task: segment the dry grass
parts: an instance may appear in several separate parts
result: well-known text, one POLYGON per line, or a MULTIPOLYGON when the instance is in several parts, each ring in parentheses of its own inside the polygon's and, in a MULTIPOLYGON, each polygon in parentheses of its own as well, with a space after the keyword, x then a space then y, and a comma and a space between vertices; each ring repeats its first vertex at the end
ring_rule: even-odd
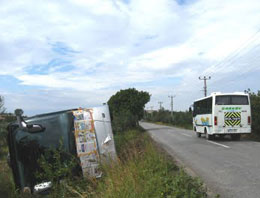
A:
POLYGON ((15 188, 12 175, 11 170, 8 165, 6 161, 7 160, 2 159, 0 162, 0 197, 15 197, 15 188))
POLYGON ((85 186, 72 184, 69 189, 70 196, 89 198, 150 198, 165 197, 170 198, 181 197, 194 198, 207 196, 201 182, 197 179, 192 178, 170 161, 167 157, 157 150, 150 138, 146 133, 141 133, 137 131, 128 131, 128 132, 115 138, 118 144, 117 145, 119 156, 118 160, 111 164, 102 166, 104 174, 101 180, 85 180, 85 186))
MULTIPOLYGON (((115 161, 109 164, 106 164, 101 167, 103 172, 102 179, 65 178, 61 183, 53 188, 48 197, 69 197, 92 198, 156 198, 160 197, 167 198, 175 198, 179 197, 186 198, 202 198, 207 196, 201 182, 197 179, 192 178, 179 168, 161 152, 159 152, 153 142, 147 134, 136 130, 132 130, 115 136, 116 146, 119 158, 115 161)), ((19 197, 15 192, 10 170, 4 161, 1 165, 0 180, 1 194, 5 197, 19 197)))

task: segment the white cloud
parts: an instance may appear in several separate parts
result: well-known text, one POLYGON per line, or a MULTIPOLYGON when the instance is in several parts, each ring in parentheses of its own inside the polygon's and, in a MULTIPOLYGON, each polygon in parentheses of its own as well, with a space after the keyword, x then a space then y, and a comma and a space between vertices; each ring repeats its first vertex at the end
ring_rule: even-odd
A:
POLYGON ((180 45, 182 46, 171 47, 167 47, 156 50, 142 55, 138 57, 133 58, 130 63, 129 65, 130 69, 134 70, 138 70, 139 67, 143 69, 154 70, 162 70, 170 68, 174 66, 174 64, 177 64, 181 62, 194 57, 195 53, 194 49, 191 48, 184 45, 180 45))
MULTIPOLYGON (((94 97, 96 92, 109 89, 111 94, 122 88, 135 86, 150 91, 156 99, 168 101, 167 95, 171 92, 175 92, 180 97, 176 97, 176 109, 186 109, 192 99, 201 96, 202 82, 198 80, 198 75, 211 75, 212 79, 209 83, 213 90, 220 89, 227 90, 222 84, 229 83, 228 76, 238 76, 259 73, 259 61, 257 57, 259 53, 260 33, 252 37, 259 28, 260 4, 259 0, 238 1, 200 0, 182 5, 178 5, 176 1, 168 0, 133 0, 126 4, 119 0, 99 0, 87 1, 81 0, 71 1, 36 1, 28 0, 19 2, 7 1, 1 2, 0 13, 0 75, 10 75, 18 79, 22 86, 38 86, 44 89, 77 92, 77 96, 86 96, 79 93, 87 92, 94 97), (170 79, 180 79, 176 85, 164 85, 163 80, 170 79), (51 64, 53 60, 60 60, 55 66, 51 64), (231 55, 231 59, 225 60, 224 57, 231 55), (223 64, 217 65, 223 59, 223 64), (155 86, 153 82, 159 82, 155 86)), ((25 102, 25 96, 21 97, 18 93, 10 93, 7 86, 5 90, 8 98, 16 96, 25 102)), ((236 89, 243 89, 245 85, 237 82, 236 89)), ((37 101, 47 102, 40 95, 37 101)), ((230 92, 236 88, 230 86, 230 92)), ((60 98, 53 96, 53 101, 60 98)), ((246 84, 252 86, 257 89, 256 85, 246 84)), ((254 77, 258 84, 260 80, 254 77)), ((158 106, 156 100, 153 106, 158 106)), ((35 98, 31 93, 30 97, 35 98)), ((12 104, 8 103, 11 109, 12 104)), ((14 102, 14 106, 18 103, 14 102)), ((33 108, 37 109, 37 105, 33 108)))

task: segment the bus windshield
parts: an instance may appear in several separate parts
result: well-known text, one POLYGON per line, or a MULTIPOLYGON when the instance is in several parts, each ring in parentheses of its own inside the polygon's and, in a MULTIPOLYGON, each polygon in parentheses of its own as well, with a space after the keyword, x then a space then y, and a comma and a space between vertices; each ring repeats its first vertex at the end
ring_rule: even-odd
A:
POLYGON ((231 95, 225 95, 221 96, 216 96, 216 105, 249 105, 248 96, 231 95))

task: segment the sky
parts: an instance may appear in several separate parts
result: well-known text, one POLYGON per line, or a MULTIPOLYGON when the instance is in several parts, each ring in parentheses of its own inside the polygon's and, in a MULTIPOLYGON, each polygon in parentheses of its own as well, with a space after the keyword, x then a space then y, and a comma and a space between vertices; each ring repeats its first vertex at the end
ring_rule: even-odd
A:
POLYGON ((194 100, 203 97, 203 81, 199 80, 198 76, 212 76, 207 83, 209 93, 218 91, 223 92, 243 91, 248 88, 254 91, 260 90, 260 0, 254 0, 114 0, 37 0, 25 0, 21 1, 5 0, 0 0, 0 93, 5 99, 5 106, 8 112, 12 112, 17 108, 22 108, 26 115, 31 115, 73 108, 98 106, 108 101, 111 96, 121 89, 133 88, 149 92, 152 96, 150 102, 146 105, 146 109, 158 109, 160 100, 164 109, 170 109, 170 100, 169 95, 175 95, 173 110, 178 111, 187 110, 194 100))

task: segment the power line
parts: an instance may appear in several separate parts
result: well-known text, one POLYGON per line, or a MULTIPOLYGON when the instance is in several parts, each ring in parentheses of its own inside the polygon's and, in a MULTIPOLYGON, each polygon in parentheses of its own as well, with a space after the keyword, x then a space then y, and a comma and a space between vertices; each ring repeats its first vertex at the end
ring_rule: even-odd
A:
POLYGON ((258 38, 256 37, 259 32, 260 32, 260 28, 251 36, 242 44, 234 51, 224 58, 223 60, 216 64, 211 67, 212 68, 217 68, 213 71, 215 72, 220 70, 224 68, 223 67, 225 67, 225 64, 232 60, 236 58, 240 55, 242 51, 246 49, 246 47, 247 47, 258 38), (219 66, 220 66, 222 67, 218 67, 219 66))
MULTIPOLYGON (((232 59, 224 65, 223 64, 222 68, 226 66, 227 66, 227 64, 231 65, 239 59, 233 59, 235 58, 232 59)), ((252 48, 250 48, 249 52, 250 50, 254 50, 254 49, 260 46, 257 45, 255 46, 252 48)), ((238 58, 239 58, 239 57, 238 56, 238 58)), ((219 69, 218 68, 218 70, 219 70, 219 69)))

